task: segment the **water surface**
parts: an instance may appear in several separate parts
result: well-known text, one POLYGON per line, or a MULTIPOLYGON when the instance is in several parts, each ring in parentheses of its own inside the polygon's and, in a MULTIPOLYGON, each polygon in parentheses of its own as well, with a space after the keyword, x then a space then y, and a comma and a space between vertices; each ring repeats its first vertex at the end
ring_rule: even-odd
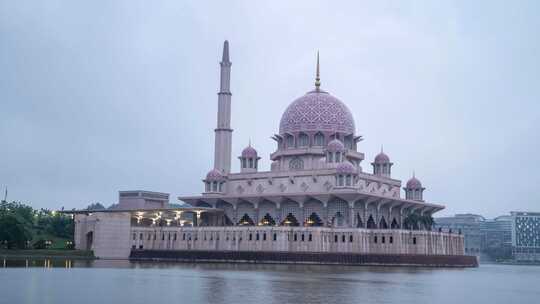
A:
POLYGON ((540 303, 540 266, 482 265, 478 268, 458 269, 386 267, 290 265, 146 263, 136 263, 125 261, 6 260, 5 266, 0 259, 0 303, 48 303, 52 304, 85 303, 267 303, 415 303, 540 303))

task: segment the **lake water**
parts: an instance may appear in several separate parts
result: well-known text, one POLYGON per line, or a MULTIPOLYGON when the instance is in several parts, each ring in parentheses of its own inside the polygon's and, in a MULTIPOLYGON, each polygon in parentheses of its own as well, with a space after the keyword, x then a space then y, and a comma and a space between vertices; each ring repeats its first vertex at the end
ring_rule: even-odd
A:
POLYGON ((27 303, 53 304, 76 303, 187 303, 193 304, 208 303, 381 303, 540 303, 540 266, 482 265, 478 268, 460 269, 442 269, 393 267, 332 266, 225 264, 137 263, 125 261, 45 261, 7 260, 4 265, 0 259, 0 303, 20 304, 27 303))

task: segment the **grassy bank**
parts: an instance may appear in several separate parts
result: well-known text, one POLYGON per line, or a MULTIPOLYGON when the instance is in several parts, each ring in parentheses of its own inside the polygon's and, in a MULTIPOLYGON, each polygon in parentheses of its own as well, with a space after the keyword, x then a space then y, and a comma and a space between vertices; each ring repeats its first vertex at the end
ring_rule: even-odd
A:
POLYGON ((23 250, 13 249, 0 249, 0 258, 56 258, 79 259, 95 259, 94 255, 92 251, 81 250, 43 249, 27 249, 23 250))

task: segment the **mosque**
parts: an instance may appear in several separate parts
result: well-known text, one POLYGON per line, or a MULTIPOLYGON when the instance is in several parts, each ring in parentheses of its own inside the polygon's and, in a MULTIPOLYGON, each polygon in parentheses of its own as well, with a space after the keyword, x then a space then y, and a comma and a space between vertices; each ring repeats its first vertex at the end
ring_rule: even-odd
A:
POLYGON ((205 254, 210 260, 226 253, 321 253, 328 254, 389 255, 420 257, 464 257, 463 236, 454 232, 432 231, 432 215, 445 206, 424 201, 423 194, 425 189, 419 179, 413 175, 402 188, 402 182, 392 176, 392 163, 389 156, 382 150, 371 162, 372 172, 365 172, 361 165, 366 155, 358 150, 362 137, 356 133, 355 119, 346 104, 321 88, 318 54, 314 88, 293 101, 285 110, 280 120, 278 132, 272 136, 277 148, 270 156, 270 171, 259 171, 261 158, 254 146, 248 145, 238 157, 239 172, 231 171, 232 151, 231 105, 232 95, 230 88, 231 63, 229 53, 229 43, 225 40, 220 65, 220 89, 218 93, 217 120, 215 135, 214 166, 203 179, 203 191, 201 195, 177 197, 191 207, 170 207, 168 194, 145 191, 121 191, 117 208, 100 211, 74 211, 76 248, 92 249, 98 257, 127 258, 149 255, 181 258, 188 251, 192 259, 205 254))

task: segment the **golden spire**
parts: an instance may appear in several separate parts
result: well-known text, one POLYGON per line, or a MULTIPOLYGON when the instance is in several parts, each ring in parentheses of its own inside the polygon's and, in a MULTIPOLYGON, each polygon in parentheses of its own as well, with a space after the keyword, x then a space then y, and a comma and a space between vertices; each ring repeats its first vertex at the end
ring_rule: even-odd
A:
POLYGON ((318 92, 320 89, 320 76, 319 59, 319 51, 317 51, 317 60, 316 75, 316 79, 315 83, 316 89, 318 92))

